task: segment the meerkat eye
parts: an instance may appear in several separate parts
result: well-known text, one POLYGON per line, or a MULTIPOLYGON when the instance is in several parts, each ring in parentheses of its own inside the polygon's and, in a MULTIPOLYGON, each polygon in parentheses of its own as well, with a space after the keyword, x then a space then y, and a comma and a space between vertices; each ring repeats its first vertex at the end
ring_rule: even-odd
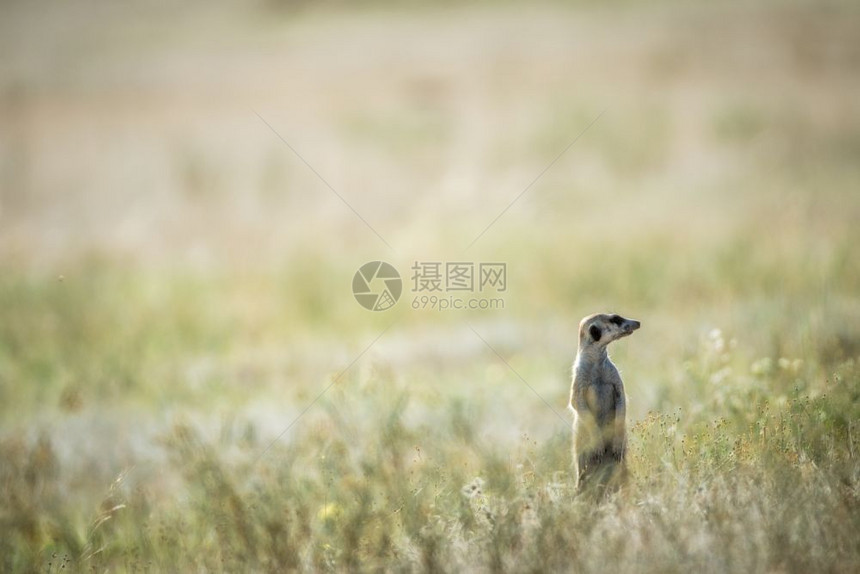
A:
POLYGON ((602 335, 601 329, 597 326, 596 325, 592 325, 589 330, 589 332, 591 336, 595 342, 599 341, 602 335))
POLYGON ((622 325, 623 319, 618 315, 614 315, 610 318, 610 322, 618 326, 622 325))

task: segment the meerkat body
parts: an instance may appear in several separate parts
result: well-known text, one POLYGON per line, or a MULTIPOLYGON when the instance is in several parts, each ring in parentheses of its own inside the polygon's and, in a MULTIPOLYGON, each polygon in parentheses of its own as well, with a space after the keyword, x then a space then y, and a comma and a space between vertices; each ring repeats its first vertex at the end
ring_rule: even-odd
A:
POLYGON ((630 334, 640 327, 640 322, 611 314, 596 314, 585 318, 580 322, 578 351, 574 365, 569 407, 574 413, 574 444, 573 451, 574 473, 580 486, 590 480, 591 475, 600 474, 602 484, 608 483, 618 468, 622 472, 626 447, 626 398, 620 373, 608 357, 607 344, 630 334))

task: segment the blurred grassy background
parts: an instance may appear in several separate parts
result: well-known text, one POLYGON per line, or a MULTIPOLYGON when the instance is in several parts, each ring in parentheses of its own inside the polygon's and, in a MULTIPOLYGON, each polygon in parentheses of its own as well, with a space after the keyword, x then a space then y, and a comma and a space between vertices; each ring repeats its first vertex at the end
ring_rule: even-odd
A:
MULTIPOLYGON (((515 3, 323 2, 51 4, 4 1, 0 21, 0 422, 4 570, 55 569, 64 555, 77 568, 348 569, 392 564, 415 569, 562 568, 558 554, 520 552, 508 537, 528 531, 530 520, 511 510, 528 497, 550 496, 537 517, 546 548, 584 543, 551 537, 566 529, 604 538, 584 507, 566 505, 569 429, 519 380, 518 374, 563 417, 579 318, 602 309, 642 319, 643 330, 616 347, 613 357, 625 373, 636 477, 629 497, 600 508, 608 529, 642 533, 655 528, 641 501, 656 500, 667 510, 662 532, 677 543, 639 539, 645 570, 683 569, 678 544, 696 569, 849 570, 859 551, 834 531, 857 531, 860 472, 854 457, 860 330, 860 192, 860 10, 851 2, 610 3, 578 2, 515 3), (414 261, 506 261, 509 277, 504 310, 436 313, 411 309, 409 269, 414 261), (404 297, 392 311, 371 314, 355 303, 349 288, 356 268, 375 258, 392 262, 406 279, 404 297), (783 531, 788 484, 798 480, 828 487, 791 512, 810 524, 831 511, 816 530, 783 531), (765 534, 752 551, 727 550, 757 493, 767 502, 755 519, 765 534), (687 523, 690 508, 729 497, 717 526, 687 523), (599 120, 468 250, 467 245, 599 115, 599 120), (390 250, 290 151, 258 113, 390 244, 390 250), (257 455, 333 380, 337 384, 256 464, 257 455), (831 553, 791 553, 782 563, 774 550, 801 536, 831 553), (459 488, 478 475, 488 495, 462 502, 459 488), (752 469, 748 484, 725 486, 745 463, 752 469), (480 514, 492 505, 496 529, 482 530, 480 514), (517 372, 513 372, 470 330, 470 324, 517 372), (395 528, 403 498, 414 501, 395 528), (379 540, 378 523, 399 534, 379 540), (337 378, 389 324, 389 330, 337 378)), ((603 563, 584 550, 572 558, 586 571, 603 563)), ((629 570, 634 556, 616 548, 612 565, 629 570)))

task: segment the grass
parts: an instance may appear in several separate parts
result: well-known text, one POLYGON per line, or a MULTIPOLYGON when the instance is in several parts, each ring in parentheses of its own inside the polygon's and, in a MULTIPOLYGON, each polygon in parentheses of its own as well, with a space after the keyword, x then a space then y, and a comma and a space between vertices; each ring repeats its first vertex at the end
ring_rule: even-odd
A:
POLYGON ((4 568, 48 570, 62 558, 81 570, 375 570, 557 570, 680 571, 810 571, 850 571, 859 557, 854 533, 860 524, 856 426, 860 411, 856 381, 860 370, 853 359, 824 370, 797 360, 738 362, 729 344, 716 332, 687 363, 681 385, 710 396, 696 407, 649 414, 631 426, 630 483, 618 494, 599 504, 572 495, 568 470, 569 432, 559 427, 544 441, 524 436, 502 445, 479 429, 493 425, 491 409, 451 399, 415 424, 413 394, 406 385, 372 374, 360 390, 344 385, 286 440, 259 458, 263 444, 256 439, 253 420, 223 426, 218 439, 208 439, 194 424, 178 423, 161 434, 168 465, 178 481, 157 496, 147 481, 131 481, 134 467, 104 486, 104 497, 93 510, 72 512, 63 485, 63 473, 49 441, 3 441, 4 527, 4 568))
MULTIPOLYGON (((59 563, 78 570, 440 570, 523 571, 616 569, 620 571, 850 571, 860 558, 853 534, 860 524, 860 476, 856 421, 860 419, 857 350, 855 287, 857 270, 838 255, 822 260, 792 249, 779 258, 739 239, 737 246, 714 248, 696 268, 664 261, 668 247, 619 248, 615 263, 634 275, 606 291, 597 280, 575 273, 521 289, 531 299, 553 302, 569 318, 578 311, 561 303, 572 293, 581 306, 617 298, 651 316, 669 298, 676 302, 675 318, 657 318, 616 350, 616 359, 625 373, 631 402, 630 479, 623 491, 597 504, 570 491, 570 430, 480 341, 457 358, 454 318, 417 319, 402 310, 388 342, 408 345, 399 353, 384 345, 335 378, 376 332, 343 314, 352 343, 334 355, 303 355, 334 335, 324 325, 300 335, 293 326, 336 324, 337 305, 314 308, 312 288, 270 287, 295 284, 295 275, 230 278, 170 273, 164 277, 96 258, 62 281, 7 273, 3 283, 2 369, 5 434, 2 441, 3 567, 7 571, 54 570, 59 563), (689 330, 704 300, 719 308, 727 330, 689 330), (426 354, 428 324, 444 342, 440 357, 426 354), (333 385, 279 441, 270 443, 332 381, 333 385), (281 301, 284 290, 305 302, 298 317, 281 301), (99 436, 98 419, 128 447, 111 448, 112 436, 99 436), (287 407, 264 410, 261 398, 287 407), (86 435, 92 448, 73 446, 86 435), (143 439, 145 446, 122 451, 143 439)), ((565 362, 572 359, 575 321, 555 329, 552 322, 515 318, 527 337, 505 342, 484 315, 468 319, 559 414, 566 400, 565 362)), ((539 256, 524 273, 552 277, 553 265, 539 256)), ((318 256, 312 266, 328 265, 333 277, 342 275, 337 262, 318 256)), ((544 245, 548 260, 561 255, 544 245)))

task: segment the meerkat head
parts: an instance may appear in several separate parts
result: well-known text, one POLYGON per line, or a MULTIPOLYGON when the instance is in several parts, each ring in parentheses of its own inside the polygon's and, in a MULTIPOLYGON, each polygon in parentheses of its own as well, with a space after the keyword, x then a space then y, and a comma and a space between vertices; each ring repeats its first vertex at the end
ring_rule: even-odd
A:
POLYGON ((580 348, 595 346, 604 348, 611 342, 629 335, 640 327, 640 322, 632 319, 628 319, 616 314, 595 314, 584 318, 581 322, 579 332, 580 348))

